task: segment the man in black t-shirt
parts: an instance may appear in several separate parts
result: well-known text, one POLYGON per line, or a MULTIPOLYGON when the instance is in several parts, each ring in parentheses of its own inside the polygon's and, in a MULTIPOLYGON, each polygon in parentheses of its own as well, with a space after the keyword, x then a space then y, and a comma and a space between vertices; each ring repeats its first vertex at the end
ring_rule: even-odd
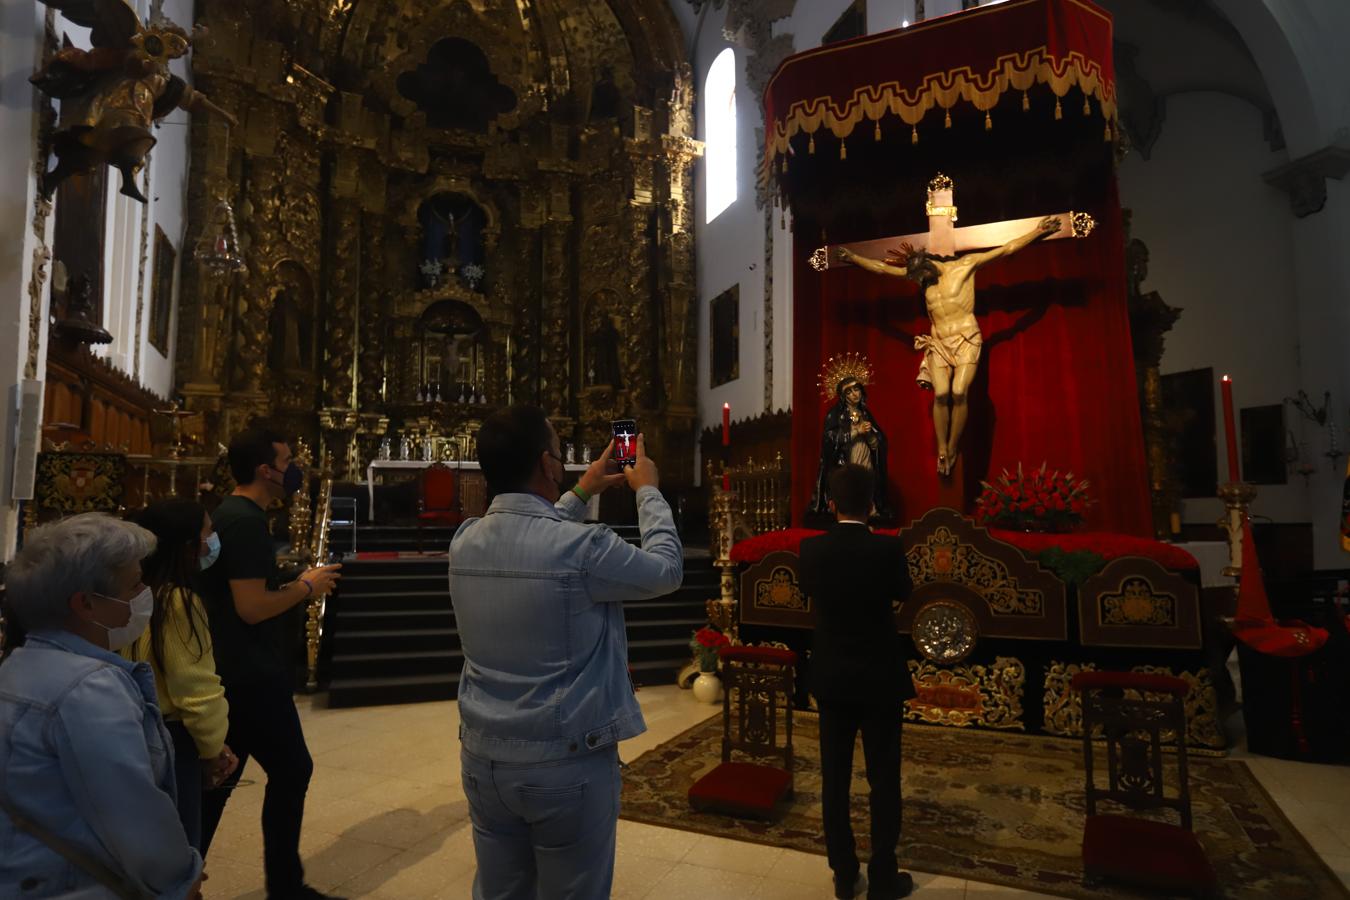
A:
POLYGON ((299 490, 304 480, 283 437, 266 429, 254 427, 233 438, 227 455, 238 488, 211 514, 221 546, 218 562, 201 574, 198 587, 208 613, 216 663, 229 703, 228 743, 239 756, 239 766, 223 786, 207 794, 203 804, 202 852, 205 856, 229 796, 252 755, 268 776, 262 810, 265 878, 269 900, 320 900, 326 896, 304 883, 299 846, 306 791, 313 767, 292 695, 291 649, 296 630, 292 611, 309 597, 330 592, 338 577, 336 565, 311 568, 290 584, 277 585, 275 551, 265 515, 268 505, 299 490))

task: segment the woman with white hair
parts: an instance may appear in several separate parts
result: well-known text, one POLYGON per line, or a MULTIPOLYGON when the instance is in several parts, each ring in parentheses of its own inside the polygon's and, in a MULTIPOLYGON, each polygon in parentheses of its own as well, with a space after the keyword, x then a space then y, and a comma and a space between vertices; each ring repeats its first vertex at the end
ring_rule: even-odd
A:
POLYGON ((203 860, 189 845, 176 809, 172 743, 159 712, 150 665, 123 660, 115 651, 132 643, 145 628, 154 605, 150 591, 141 581, 140 561, 155 547, 154 535, 139 526, 101 514, 83 514, 34 529, 5 573, 7 608, 28 635, 0 669, 0 896, 22 898, 93 896, 199 898, 203 860))

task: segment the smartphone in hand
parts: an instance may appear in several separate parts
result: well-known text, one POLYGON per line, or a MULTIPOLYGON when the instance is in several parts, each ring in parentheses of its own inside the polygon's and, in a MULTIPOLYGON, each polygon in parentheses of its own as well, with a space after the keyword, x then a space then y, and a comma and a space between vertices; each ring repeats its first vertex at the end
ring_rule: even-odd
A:
POLYGON ((635 465, 637 457, 637 448, 636 441, 638 432, 635 420, 631 419, 618 419, 611 422, 614 445, 614 450, 611 458, 622 468, 635 465))

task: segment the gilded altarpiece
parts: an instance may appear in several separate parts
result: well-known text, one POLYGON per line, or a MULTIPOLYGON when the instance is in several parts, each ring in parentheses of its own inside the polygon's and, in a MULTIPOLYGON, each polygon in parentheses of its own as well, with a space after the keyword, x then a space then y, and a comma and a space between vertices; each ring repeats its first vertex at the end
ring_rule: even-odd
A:
MULTIPOLYGON (((189 408, 207 412, 207 440, 221 440, 261 415, 332 453, 339 479, 354 480, 385 439, 432 443, 437 455, 472 452, 466 438, 490 411, 510 403, 537 402, 553 416, 564 442, 602 447, 611 417, 635 416, 669 481, 679 483, 693 450, 697 359, 692 248, 692 166, 702 149, 692 138, 692 83, 677 22, 664 0, 563 0, 546 4, 487 4, 462 0, 247 0, 199 4, 198 19, 212 34, 193 54, 195 83, 241 120, 233 130, 211 116, 193 122, 190 209, 204 212, 222 197, 233 205, 248 271, 224 278, 209 274, 185 252, 177 379, 189 408)), ((185 245, 195 246, 207 215, 197 213, 185 245)))

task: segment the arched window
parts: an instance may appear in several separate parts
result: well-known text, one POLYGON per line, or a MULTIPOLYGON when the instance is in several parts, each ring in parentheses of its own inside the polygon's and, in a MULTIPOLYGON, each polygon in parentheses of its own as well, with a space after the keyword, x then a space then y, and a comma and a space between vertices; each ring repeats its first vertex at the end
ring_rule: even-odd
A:
POLYGON ((705 83, 704 98, 704 127, 706 178, 706 203, 705 222, 711 222, 737 198, 737 159, 736 62, 734 51, 728 47, 718 55, 709 69, 705 83))

